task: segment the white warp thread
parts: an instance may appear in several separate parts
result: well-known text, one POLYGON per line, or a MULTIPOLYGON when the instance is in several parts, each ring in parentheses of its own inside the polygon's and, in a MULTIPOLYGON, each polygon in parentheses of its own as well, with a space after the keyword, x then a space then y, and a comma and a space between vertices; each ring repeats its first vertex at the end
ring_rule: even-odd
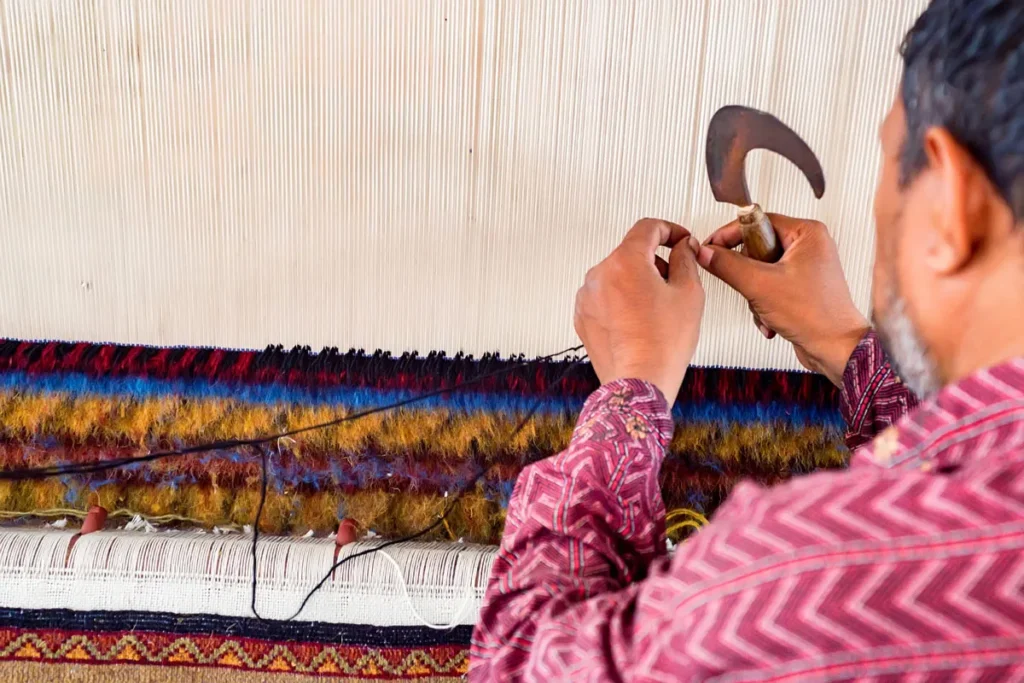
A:
MULTIPOLYGON (((793 166, 771 154, 754 153, 747 166, 753 198, 769 210, 821 219, 833 230, 857 302, 867 307, 873 239, 871 201, 879 163, 876 129, 896 91, 901 37, 927 0, 565 0, 396 2, 391 0, 4 0, 0 5, 0 325, 8 337, 260 348, 269 343, 405 350, 541 355, 572 344, 572 298, 587 269, 607 255, 633 221, 648 215, 674 219, 703 237, 736 214, 713 199, 704 167, 705 126, 722 105, 743 104, 773 112, 805 137, 821 158, 829 189, 819 202, 793 166)), ((761 338, 739 296, 708 280, 708 300, 697 365, 797 368, 790 345, 761 338)))
MULTIPOLYGON (((12 608, 170 612, 250 617, 251 538, 186 532, 156 533, 105 531, 79 537, 68 554, 74 531, 0 529, 0 606, 12 608)), ((406 543, 344 563, 310 601, 297 620, 382 626, 419 625, 446 629, 476 621, 496 547, 449 543, 406 543)), ((283 619, 292 615, 308 592, 334 563, 335 544, 332 539, 261 537, 257 553, 258 590, 257 609, 264 618, 283 619)), ((339 558, 379 545, 382 541, 361 541, 342 547, 339 558)))

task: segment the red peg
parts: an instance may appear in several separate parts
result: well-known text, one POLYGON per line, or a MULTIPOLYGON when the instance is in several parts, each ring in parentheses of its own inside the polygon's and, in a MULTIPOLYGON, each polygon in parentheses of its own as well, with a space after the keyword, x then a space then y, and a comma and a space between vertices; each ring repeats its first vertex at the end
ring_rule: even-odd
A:
POLYGON ((356 523, 348 517, 340 521, 335 539, 336 545, 334 553, 334 559, 336 563, 339 554, 342 547, 356 541, 356 523))
POLYGON ((355 522, 348 518, 344 518, 339 524, 336 536, 336 544, 339 548, 355 541, 357 532, 355 522))
POLYGON ((104 507, 96 505, 89 508, 87 515, 80 530, 80 534, 88 534, 103 529, 107 516, 107 511, 104 507))

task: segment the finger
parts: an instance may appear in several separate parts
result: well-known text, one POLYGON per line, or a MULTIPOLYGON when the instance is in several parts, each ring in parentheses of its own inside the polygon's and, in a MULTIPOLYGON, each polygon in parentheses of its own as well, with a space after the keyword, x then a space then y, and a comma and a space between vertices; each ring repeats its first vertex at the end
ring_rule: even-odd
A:
POLYGON ((763 323, 763 322, 757 313, 753 313, 752 307, 751 307, 754 323, 762 335, 767 339, 773 339, 776 335, 775 331, 763 323))
POLYGON ((800 236, 806 234, 809 230, 824 229, 824 225, 816 221, 806 219, 796 218, 779 214, 769 213, 767 216, 771 222, 778 236, 784 251, 788 249, 800 236))
POLYGON ((755 327, 756 328, 763 333, 764 326, 758 315, 756 313, 752 315, 752 321, 755 327))
POLYGON ((769 327, 762 322, 756 322, 756 326, 761 334, 767 339, 773 339, 777 333, 769 327))
POLYGON ((762 289, 762 284, 767 273, 766 269, 772 266, 754 260, 736 251, 719 246, 701 246, 697 260, 700 266, 723 281, 749 300, 762 289))
POLYGON ((660 256, 656 255, 655 256, 654 264, 662 278, 669 280, 670 267, 668 262, 660 256))
POLYGON ((577 292, 574 302, 573 323, 577 335, 581 341, 586 342, 583 308, 583 301, 584 291, 582 286, 577 292))
POLYGON ((645 218, 635 224, 622 241, 622 247, 634 248, 642 251, 653 257, 657 248, 661 246, 673 247, 677 243, 690 235, 686 229, 676 224, 659 219, 645 218))
POLYGON ((671 250, 669 257, 669 273, 668 280, 670 284, 679 284, 688 283, 698 279, 698 269, 695 252, 699 251, 700 246, 694 237, 690 237, 677 243, 671 250))
POLYGON ((705 245, 714 245, 729 249, 739 246, 742 242, 742 233, 738 221, 733 221, 713 232, 704 242, 705 245))

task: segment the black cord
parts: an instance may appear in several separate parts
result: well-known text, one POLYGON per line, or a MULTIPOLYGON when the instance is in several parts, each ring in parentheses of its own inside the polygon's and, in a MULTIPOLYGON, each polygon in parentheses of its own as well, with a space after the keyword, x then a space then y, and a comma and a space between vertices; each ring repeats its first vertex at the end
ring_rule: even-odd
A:
MULTIPOLYGON (((250 439, 224 440, 177 449, 150 453, 146 455, 59 465, 0 471, 0 480, 33 480, 59 476, 89 474, 159 460, 215 450, 260 446, 285 437, 322 429, 419 402, 476 384, 537 362, 547 361, 563 355, 581 350, 584 346, 578 345, 550 355, 508 366, 447 388, 437 390, 388 404, 367 409, 344 417, 275 434, 250 439)), ((575 361, 569 368, 575 367, 582 361, 575 361)))

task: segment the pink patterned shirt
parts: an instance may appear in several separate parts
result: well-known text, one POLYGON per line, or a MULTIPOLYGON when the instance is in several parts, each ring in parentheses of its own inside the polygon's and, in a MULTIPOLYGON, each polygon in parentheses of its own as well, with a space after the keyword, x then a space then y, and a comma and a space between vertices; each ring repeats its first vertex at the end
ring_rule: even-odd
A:
POLYGON ((588 401, 567 451, 523 470, 512 497, 504 537, 473 642, 470 680, 479 681, 844 680, 1024 680, 1024 360, 980 372, 944 390, 921 407, 891 372, 873 333, 856 350, 846 372, 842 403, 851 448, 875 440, 857 450, 847 471, 810 474, 771 489, 740 483, 706 528, 666 556, 663 508, 657 474, 674 428, 664 399, 654 386, 624 379, 601 388, 588 401))

